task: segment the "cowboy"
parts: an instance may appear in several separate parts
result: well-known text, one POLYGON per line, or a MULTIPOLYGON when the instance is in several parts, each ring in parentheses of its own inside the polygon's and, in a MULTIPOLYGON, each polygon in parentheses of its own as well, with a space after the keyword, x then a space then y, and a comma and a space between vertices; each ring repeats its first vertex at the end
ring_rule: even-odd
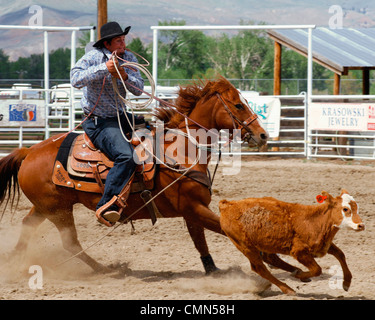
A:
MULTIPOLYGON (((131 62, 138 62, 135 56, 126 49, 125 38, 131 27, 127 27, 123 30, 117 22, 109 22, 100 27, 101 39, 94 43, 92 50, 87 50, 85 55, 81 58, 71 70, 70 76, 72 86, 83 89, 83 96, 81 100, 81 107, 88 118, 82 124, 83 129, 96 148, 105 153, 114 164, 108 173, 103 194, 96 208, 96 215, 99 221, 109 226, 113 225, 120 219, 121 213, 125 207, 136 166, 136 158, 133 158, 133 148, 130 143, 125 140, 123 134, 132 131, 128 119, 132 122, 131 114, 122 112, 125 108, 113 88, 112 77, 116 78, 119 93, 125 98, 126 91, 122 84, 120 77, 124 80, 127 89, 133 94, 138 96, 143 92, 144 82, 138 69, 134 68, 120 67, 119 62, 111 58, 115 54, 121 59, 131 62)), ((145 120, 138 118, 137 124, 145 120)))

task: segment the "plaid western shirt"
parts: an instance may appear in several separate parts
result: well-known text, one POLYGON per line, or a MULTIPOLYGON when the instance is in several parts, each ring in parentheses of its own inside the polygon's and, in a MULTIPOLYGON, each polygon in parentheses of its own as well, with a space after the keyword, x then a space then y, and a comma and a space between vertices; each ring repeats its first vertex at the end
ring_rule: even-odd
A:
MULTIPOLYGON (((105 48, 101 49, 94 49, 85 54, 76 64, 71 70, 70 75, 71 85, 77 88, 83 88, 83 96, 81 100, 81 106, 86 114, 90 113, 96 104, 93 115, 103 118, 113 117, 117 116, 116 103, 116 98, 118 107, 122 114, 122 107, 123 101, 117 97, 117 94, 114 90, 112 83, 112 77, 107 68, 106 63, 111 57, 111 52, 105 48), (99 100, 99 96, 102 89, 104 76, 106 78, 103 90, 99 100)), ((124 82, 128 90, 135 95, 139 96, 142 92, 136 89, 137 88, 143 91, 144 81, 138 69, 137 71, 128 68, 124 68, 129 78, 124 82), (129 86, 129 83, 136 87, 129 86)), ((130 62, 138 62, 135 56, 130 51, 125 51, 124 55, 119 57, 130 62)), ((126 93, 120 80, 116 78, 119 91, 124 98, 126 93)), ((118 63, 122 65, 122 59, 118 63)))

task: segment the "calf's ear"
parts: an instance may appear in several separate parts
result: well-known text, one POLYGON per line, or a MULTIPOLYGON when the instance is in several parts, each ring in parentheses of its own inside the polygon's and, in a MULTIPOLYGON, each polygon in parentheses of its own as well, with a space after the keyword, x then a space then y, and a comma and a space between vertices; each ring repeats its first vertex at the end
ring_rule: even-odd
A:
POLYGON ((329 202, 330 202, 334 199, 333 198, 328 192, 324 191, 322 191, 321 194, 326 197, 326 201, 329 202))
POLYGON ((219 210, 221 210, 225 208, 229 205, 229 201, 228 201, 224 199, 225 200, 220 200, 219 203, 219 210))
POLYGON ((344 194, 349 194, 349 193, 346 189, 342 189, 340 196, 340 197, 344 194))

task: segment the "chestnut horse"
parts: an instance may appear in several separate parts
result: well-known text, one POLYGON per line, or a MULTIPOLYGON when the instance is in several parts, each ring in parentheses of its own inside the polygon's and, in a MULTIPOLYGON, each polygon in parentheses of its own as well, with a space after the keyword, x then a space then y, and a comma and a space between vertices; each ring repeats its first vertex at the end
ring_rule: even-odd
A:
MULTIPOLYGON (((60 146, 65 137, 61 135, 59 140, 56 135, 29 148, 17 149, 7 156, 0 160, 0 203, 11 201, 12 206, 20 195, 19 186, 33 205, 28 215, 23 219, 21 234, 15 249, 16 253, 24 252, 32 234, 39 225, 46 219, 50 220, 59 230, 64 248, 82 260, 96 271, 106 271, 106 267, 96 261, 83 250, 78 240, 73 215, 73 204, 80 203, 94 211, 102 194, 78 191, 74 189, 58 186, 52 182, 52 173, 55 159, 60 146)), ((177 128, 183 132, 187 132, 187 123, 190 129, 227 129, 231 131, 235 129, 241 129, 241 138, 245 139, 250 137, 260 146, 267 142, 267 134, 258 121, 256 116, 234 86, 228 81, 222 77, 214 81, 203 81, 180 88, 175 108, 168 111, 159 108, 156 115, 163 121, 168 128, 177 128)), ((219 216, 209 209, 211 198, 210 190, 204 185, 188 177, 184 176, 171 187, 162 192, 154 201, 159 211, 163 217, 183 217, 186 221, 187 228, 196 248, 200 254, 206 273, 214 271, 216 267, 209 253, 204 233, 204 228, 223 234, 220 225, 219 216)), ((165 165, 161 165, 155 179, 155 187, 151 194, 155 195, 181 176, 180 172, 173 171, 165 165)), ((144 204, 138 193, 129 196, 126 214, 134 212, 144 204)), ((198 161, 192 169, 207 174, 208 161, 198 161)), ((131 217, 132 220, 149 218, 149 212, 144 208, 131 217)), ((192 163, 185 160, 184 166, 189 167, 192 163)))

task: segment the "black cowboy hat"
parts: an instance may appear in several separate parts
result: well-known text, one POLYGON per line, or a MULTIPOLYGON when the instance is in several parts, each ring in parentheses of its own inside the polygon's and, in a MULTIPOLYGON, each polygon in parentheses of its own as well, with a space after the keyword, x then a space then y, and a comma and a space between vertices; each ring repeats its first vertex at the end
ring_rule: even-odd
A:
POLYGON ((101 26, 100 32, 102 38, 92 45, 95 47, 102 47, 105 40, 109 40, 115 37, 121 36, 123 35, 127 35, 130 29, 131 29, 131 25, 127 27, 123 30, 117 22, 109 22, 101 26))

